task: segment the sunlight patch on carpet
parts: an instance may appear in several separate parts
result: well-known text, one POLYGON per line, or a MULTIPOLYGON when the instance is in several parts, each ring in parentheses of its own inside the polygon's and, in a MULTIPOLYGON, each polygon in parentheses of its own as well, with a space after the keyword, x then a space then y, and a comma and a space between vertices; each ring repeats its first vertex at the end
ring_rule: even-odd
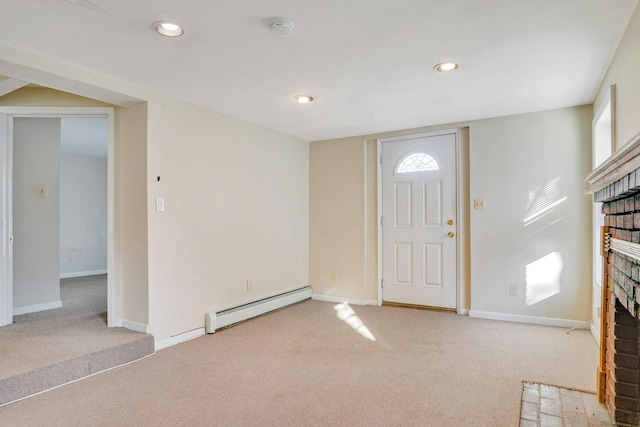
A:
POLYGON ((346 323, 357 332, 362 336, 372 341, 377 340, 374 336, 364 324, 361 319, 357 316, 353 310, 347 302, 333 306, 336 312, 337 317, 346 323))

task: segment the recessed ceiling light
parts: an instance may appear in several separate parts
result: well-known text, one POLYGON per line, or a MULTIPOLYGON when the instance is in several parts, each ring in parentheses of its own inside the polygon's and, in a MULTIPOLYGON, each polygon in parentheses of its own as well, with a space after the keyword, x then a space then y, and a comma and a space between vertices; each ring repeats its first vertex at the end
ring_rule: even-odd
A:
POLYGON ((174 23, 167 21, 158 21, 153 24, 152 28, 158 33, 165 36, 172 37, 178 37, 184 34, 184 31, 182 27, 174 23))
POLYGON ((311 102, 314 98, 312 96, 306 95, 298 95, 293 98, 298 102, 304 104, 311 102))
POLYGON ((457 64, 453 62, 444 62, 437 64, 433 69, 439 72, 448 72, 456 70, 458 68, 458 64, 457 64))

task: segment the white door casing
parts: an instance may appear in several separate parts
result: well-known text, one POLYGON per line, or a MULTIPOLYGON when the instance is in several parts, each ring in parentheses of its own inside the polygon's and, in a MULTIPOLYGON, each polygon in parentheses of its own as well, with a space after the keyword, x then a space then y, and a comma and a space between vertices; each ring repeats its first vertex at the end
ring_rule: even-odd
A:
POLYGON ((12 269, 13 261, 12 215, 9 214, 12 210, 12 156, 12 121, 7 115, 0 112, 0 225, 0 244, 1 248, 0 259, 0 326, 10 325, 13 321, 13 273, 12 269))
POLYGON ((381 142, 382 216, 382 301, 455 309, 457 305, 457 181, 456 158, 457 132, 440 134, 412 136, 401 139, 381 142))
POLYGON ((114 109, 110 107, 0 107, 0 213, 2 217, 0 223, 0 326, 11 324, 13 320, 13 282, 12 267, 13 263, 12 238, 12 150, 13 140, 12 127, 13 117, 106 117, 109 122, 108 149, 108 171, 107 254, 107 274, 107 320, 108 326, 122 326, 122 319, 116 318, 116 313, 122 313, 122 298, 120 286, 116 286, 113 267, 115 258, 114 243, 114 225, 115 157, 115 128, 114 109))
MULTIPOLYGON (((615 85, 612 85, 602 101, 592 122, 592 165, 593 171, 612 155, 615 127, 615 85)), ((605 261, 601 254, 601 247, 602 237, 601 228, 604 224, 605 215, 601 213, 602 203, 593 202, 593 274, 592 297, 592 318, 590 329, 595 340, 600 344, 602 315, 602 281, 604 277, 604 265, 605 261)))

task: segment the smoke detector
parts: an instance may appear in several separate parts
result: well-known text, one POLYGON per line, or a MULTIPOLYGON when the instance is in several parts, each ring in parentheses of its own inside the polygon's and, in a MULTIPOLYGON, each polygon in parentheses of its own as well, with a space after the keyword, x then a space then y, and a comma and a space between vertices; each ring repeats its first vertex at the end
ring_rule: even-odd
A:
POLYGON ((270 28, 273 35, 280 37, 285 37, 290 36, 293 32, 294 28, 294 24, 291 20, 283 18, 274 18, 270 23, 270 28))

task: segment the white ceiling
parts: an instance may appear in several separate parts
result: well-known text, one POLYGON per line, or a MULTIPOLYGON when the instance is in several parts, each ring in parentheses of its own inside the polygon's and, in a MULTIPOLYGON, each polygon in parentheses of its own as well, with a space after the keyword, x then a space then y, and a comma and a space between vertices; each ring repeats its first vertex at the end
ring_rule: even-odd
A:
POLYGON ((34 53, 165 94, 281 132, 307 140, 335 138, 578 105, 590 104, 638 0, 287 0, 181 0, 0 0, 0 44, 34 53), (158 36, 149 27, 158 19, 173 19, 185 27, 185 36, 175 39, 158 36), (290 38, 278 38, 269 33, 268 22, 278 15, 295 21, 295 32, 290 38), (445 59, 460 62, 460 69, 452 74, 437 74, 431 67, 445 59), (308 105, 295 104, 293 95, 308 92, 317 99, 308 105))

